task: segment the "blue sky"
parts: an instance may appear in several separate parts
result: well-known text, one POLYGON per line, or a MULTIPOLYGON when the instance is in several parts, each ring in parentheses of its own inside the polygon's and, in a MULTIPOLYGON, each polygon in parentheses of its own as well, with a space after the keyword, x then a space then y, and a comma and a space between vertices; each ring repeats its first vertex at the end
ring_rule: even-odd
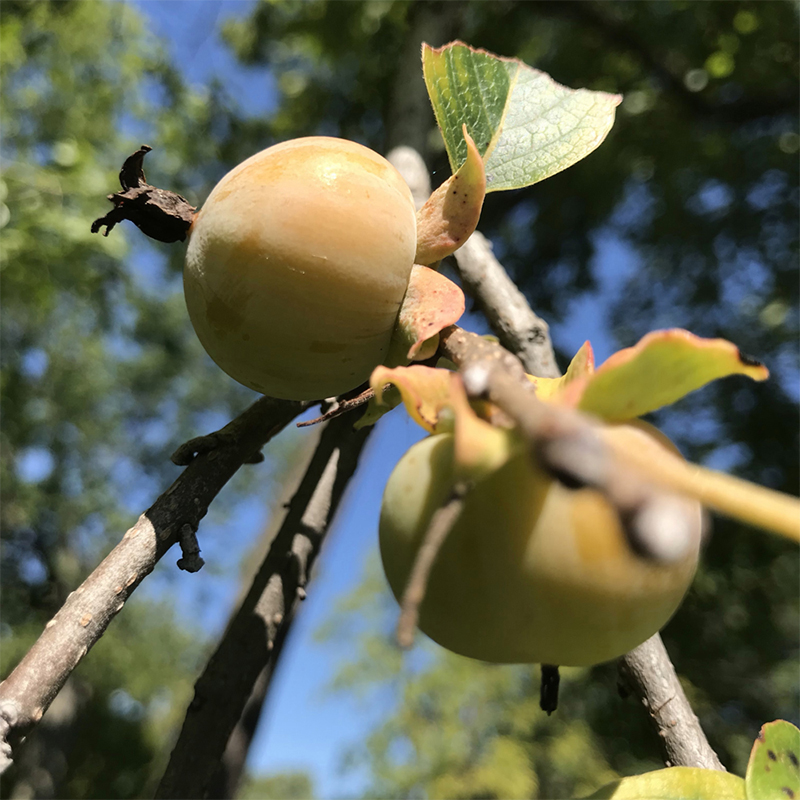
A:
MULTIPOLYGON (((326 688, 336 669, 349 655, 342 646, 315 643, 313 634, 330 615, 337 602, 360 581, 366 561, 377 553, 377 524, 381 495, 390 471, 404 452, 424 434, 400 409, 383 420, 373 436, 357 476, 351 484, 318 563, 317 571, 280 662, 251 753, 249 767, 259 773, 302 769, 313 777, 318 798, 350 797, 364 788, 367 775, 339 770, 344 749, 361 739, 390 708, 376 704, 367 709, 346 696, 331 694, 326 688)), ((236 62, 219 38, 220 23, 226 18, 246 15, 255 3, 245 0, 169 0, 140 0, 133 4, 146 14, 154 32, 162 38, 190 84, 200 87, 218 77, 230 95, 250 114, 266 114, 276 105, 275 84, 263 69, 244 68, 236 62)), ((257 540, 269 515, 262 495, 241 503, 223 528, 214 524, 213 515, 201 527, 201 544, 210 567, 195 576, 175 575, 173 558, 166 558, 144 590, 154 595, 171 586, 177 613, 213 632, 221 632, 239 589, 240 559, 257 540), (236 531, 236 547, 231 551, 229 536, 236 531)), ((575 352, 587 337, 591 339, 599 362, 613 350, 598 295, 575 301, 564 323, 553 327, 553 339, 567 352, 575 352)), ((599 277, 599 296, 614 294, 636 259, 628 247, 616 237, 601 235, 597 241, 596 273, 599 277)), ((486 330, 483 320, 468 316, 461 324, 480 333, 486 330)))

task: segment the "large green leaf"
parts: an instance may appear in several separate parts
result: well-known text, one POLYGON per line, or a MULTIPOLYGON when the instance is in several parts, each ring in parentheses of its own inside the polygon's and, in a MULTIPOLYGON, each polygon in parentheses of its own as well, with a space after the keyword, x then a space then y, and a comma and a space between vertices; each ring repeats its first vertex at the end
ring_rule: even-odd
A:
POLYGON ((787 800, 787 798, 800 798, 800 729, 782 719, 763 725, 752 749, 745 780, 747 800, 787 800))
POLYGON ((685 767, 673 767, 622 779, 603 787, 586 799, 589 800, 745 800, 745 781, 740 777, 716 770, 685 767))
POLYGON ((465 161, 468 152, 461 129, 464 124, 485 161, 487 192, 519 188, 533 184, 569 167, 589 154, 602 142, 613 124, 616 106, 621 102, 621 96, 582 89, 573 90, 559 84, 548 75, 532 68, 517 59, 505 59, 457 41, 436 49, 423 44, 423 72, 436 117, 444 139, 453 172, 465 161))

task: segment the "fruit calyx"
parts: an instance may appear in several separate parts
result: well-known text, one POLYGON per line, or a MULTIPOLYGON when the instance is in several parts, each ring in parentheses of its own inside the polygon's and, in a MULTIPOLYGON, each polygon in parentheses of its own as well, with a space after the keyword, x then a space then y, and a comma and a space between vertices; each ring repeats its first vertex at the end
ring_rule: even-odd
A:
POLYGON ((153 148, 144 144, 126 159, 119 174, 122 191, 107 196, 115 207, 110 212, 92 223, 91 231, 96 234, 105 225, 104 237, 108 235, 115 225, 126 219, 132 222, 150 238, 167 243, 185 240, 195 216, 196 210, 186 199, 176 193, 150 185, 146 181, 143 165, 144 156, 153 148))

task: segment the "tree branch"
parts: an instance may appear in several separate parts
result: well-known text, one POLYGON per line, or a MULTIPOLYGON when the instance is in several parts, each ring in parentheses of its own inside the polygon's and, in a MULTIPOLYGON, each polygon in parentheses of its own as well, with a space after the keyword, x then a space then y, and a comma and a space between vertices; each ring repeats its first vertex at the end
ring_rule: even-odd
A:
POLYGON ((624 681, 639 698, 646 709, 660 738, 667 766, 691 766, 726 771, 706 738, 680 683, 660 635, 656 634, 620 659, 618 663, 619 671, 624 681))
POLYGON ((520 358, 529 373, 538 377, 556 378, 561 374, 556 361, 547 323, 533 312, 525 297, 493 254, 490 241, 477 230, 470 238, 454 255, 458 273, 465 289, 476 301, 502 345, 520 358))
POLYGON ((246 597, 233 617, 215 652, 195 685, 195 695, 188 709, 180 735, 156 795, 160 798, 202 798, 219 795, 211 793, 214 786, 224 787, 228 783, 218 772, 223 766, 223 753, 260 677, 267 674, 260 693, 263 700, 298 603, 305 595, 305 585, 324 538, 371 429, 353 432, 351 420, 343 416, 327 424, 306 472, 289 506, 283 524, 275 537, 246 597))
POLYGON ((0 773, 10 765, 14 751, 41 718, 76 666, 103 634, 113 618, 123 607, 127 599, 168 550, 182 537, 185 543, 184 558, 188 558, 191 566, 197 566, 197 553, 193 559, 194 534, 210 503, 239 467, 302 411, 308 404, 263 397, 216 434, 218 446, 195 457, 179 477, 138 520, 106 558, 70 596, 17 667, 0 686, 0 773))
MULTIPOLYGON (((649 640, 620 659, 619 667, 632 691, 650 711, 650 718, 664 746, 668 763, 675 766, 694 766, 725 770, 710 745, 684 693, 674 667, 660 637, 657 633, 649 640)), ((537 366, 527 352, 513 350, 513 344, 510 348, 519 356, 527 370, 533 373, 537 366)), ((517 331, 517 341, 524 341, 524 328, 517 331)), ((489 275, 487 279, 491 284, 497 280, 496 275, 489 275)), ((501 331, 493 327, 503 343, 501 331)))
POLYGON ((603 493, 616 510, 631 548, 644 557, 664 563, 680 561, 696 546, 701 533, 696 503, 651 480, 646 470, 641 477, 600 435, 602 428, 594 419, 580 412, 540 401, 518 358, 496 343, 453 325, 440 332, 439 352, 459 367, 467 394, 476 399, 488 399, 508 417, 527 441, 533 461, 570 489, 590 487, 603 493))
MULTIPOLYGON (((535 314, 524 296, 495 257, 489 240, 477 230, 454 255, 457 271, 464 289, 476 302, 503 346, 522 360, 528 372, 539 377, 558 377, 560 373, 555 357, 547 323, 535 314)), ((387 158, 401 174, 410 187, 418 209, 427 199, 431 190, 430 178, 424 162, 419 153, 410 147, 398 147, 391 151, 387 158)))

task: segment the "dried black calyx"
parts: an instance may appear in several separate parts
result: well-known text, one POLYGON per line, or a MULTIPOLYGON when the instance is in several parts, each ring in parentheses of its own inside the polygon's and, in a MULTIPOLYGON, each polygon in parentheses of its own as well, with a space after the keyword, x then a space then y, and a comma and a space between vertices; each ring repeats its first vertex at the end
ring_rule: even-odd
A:
POLYGON ((91 231, 96 234, 105 225, 104 236, 108 235, 115 225, 126 219, 132 222, 149 237, 165 243, 184 241, 197 210, 178 194, 152 186, 147 183, 143 169, 143 158, 152 148, 143 144, 139 149, 125 160, 119 175, 122 191, 107 196, 115 206, 110 212, 92 223, 91 231))

